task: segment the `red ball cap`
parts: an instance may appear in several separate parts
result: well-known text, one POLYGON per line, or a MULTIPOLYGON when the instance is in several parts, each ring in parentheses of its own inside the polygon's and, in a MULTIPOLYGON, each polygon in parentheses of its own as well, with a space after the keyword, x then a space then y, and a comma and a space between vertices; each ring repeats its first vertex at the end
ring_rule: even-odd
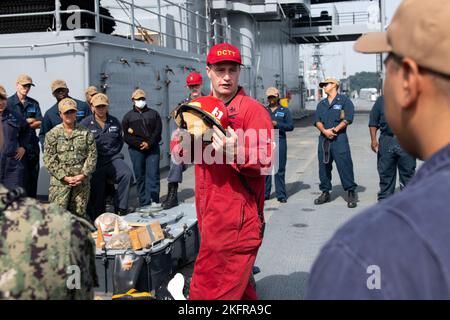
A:
POLYGON ((196 72, 192 72, 187 76, 186 81, 186 85, 189 86, 198 85, 202 84, 203 80, 202 76, 200 73, 196 72))
POLYGON ((238 48, 230 44, 226 43, 221 43, 213 46, 210 50, 207 57, 207 64, 216 64, 220 62, 227 61, 234 62, 240 64, 242 64, 241 54, 238 48))

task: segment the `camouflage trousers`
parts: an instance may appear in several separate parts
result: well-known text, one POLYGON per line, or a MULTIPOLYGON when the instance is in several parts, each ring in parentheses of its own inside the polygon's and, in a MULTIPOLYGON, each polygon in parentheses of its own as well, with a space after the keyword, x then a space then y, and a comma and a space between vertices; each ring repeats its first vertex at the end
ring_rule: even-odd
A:
POLYGON ((86 213, 87 203, 89 198, 90 190, 90 186, 89 179, 86 179, 83 183, 75 187, 71 187, 67 185, 50 185, 49 192, 49 201, 57 204, 61 207, 68 210, 73 214, 82 217, 87 217, 86 213))

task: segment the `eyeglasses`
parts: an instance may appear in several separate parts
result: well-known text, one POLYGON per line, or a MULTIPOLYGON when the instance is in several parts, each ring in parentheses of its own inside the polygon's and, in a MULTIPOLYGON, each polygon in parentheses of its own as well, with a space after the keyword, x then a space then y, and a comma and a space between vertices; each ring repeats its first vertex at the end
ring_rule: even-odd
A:
POLYGON ((21 85, 25 88, 30 89, 32 85, 30 84, 21 85))
POLYGON ((72 110, 67 110, 69 111, 64 112, 64 115, 71 115, 77 112, 76 110, 70 109, 72 110))

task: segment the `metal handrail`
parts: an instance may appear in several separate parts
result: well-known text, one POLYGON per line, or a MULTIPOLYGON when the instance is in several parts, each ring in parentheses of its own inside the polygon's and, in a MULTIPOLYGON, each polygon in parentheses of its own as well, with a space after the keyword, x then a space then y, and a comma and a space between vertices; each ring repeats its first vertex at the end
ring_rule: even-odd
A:
MULTIPOLYGON (((240 45, 244 48, 251 50, 255 48, 254 44, 253 39, 246 35, 241 33, 240 31, 228 25, 225 25, 220 23, 216 20, 214 20, 211 24, 213 27, 217 25, 228 29, 236 32, 242 37, 244 37, 248 39, 250 43, 250 46, 247 45, 242 43, 240 45)), ((229 41, 228 36, 226 35, 221 35, 217 33, 216 32, 214 36, 213 37, 214 42, 217 39, 221 39, 224 41, 229 41)), ((242 52, 242 56, 250 60, 251 61, 253 61, 254 57, 246 55, 246 54, 242 52)))
MULTIPOLYGON (((123 0, 118 0, 121 2, 130 5, 134 6, 134 8, 137 8, 152 14, 163 17, 163 18, 174 22, 179 23, 186 26, 191 27, 191 26, 186 23, 181 21, 182 20, 176 20, 176 19, 165 16, 158 13, 150 10, 141 6, 135 5, 127 1, 123 0)), ((206 30, 195 28, 194 29, 206 32, 206 30)), ((167 2, 169 2, 166 0, 162 0, 167 2)), ((179 7, 183 9, 182 7, 178 6, 179 7)))
POLYGON ((206 19, 204 20, 209 20, 209 17, 201 15, 197 12, 195 12, 191 10, 181 6, 178 4, 172 2, 168 0, 163 0, 163 1, 168 3, 172 5, 182 9, 186 11, 194 14, 200 17, 206 19))
MULTIPOLYGON (((70 10, 60 10, 59 12, 63 14, 68 13, 66 14, 73 13, 84 13, 97 16, 106 20, 117 22, 133 27, 135 29, 137 29, 135 24, 119 19, 103 15, 99 13, 98 14, 89 10, 83 9, 72 9, 70 10)), ((141 26, 137 27, 147 31, 154 32, 158 33, 158 34, 162 35, 197 45, 203 48, 207 47, 207 44, 190 40, 187 38, 185 38, 171 34, 166 33, 161 31, 154 30, 141 26)), ((206 34, 206 30, 190 26, 189 27, 195 30, 200 31, 206 34)), ((43 14, 49 14, 53 15, 55 13, 53 12, 41 13, 43 14)), ((134 41, 134 35, 132 32, 131 35, 134 41)), ((179 22, 176 20, 171 18, 175 22, 179 22)), ((184 23, 184 25, 188 25, 184 23)))
MULTIPOLYGON (((121 20, 122 19, 113 18, 100 14, 101 13, 97 14, 96 13, 89 10, 83 9, 73 9, 69 10, 61 10, 60 13, 84 13, 92 15, 98 16, 105 19, 106 20, 115 21, 132 26, 133 26, 133 24, 127 21, 121 20)), ((183 24, 188 26, 193 29, 201 32, 206 33, 206 30, 200 28, 192 27, 188 25, 184 22, 183 24)), ((154 30, 146 28, 147 27, 137 26, 140 28, 146 29, 146 30, 155 32, 159 32, 159 31, 154 30)), ((178 23, 178 21, 174 19, 168 18, 166 19, 168 19, 178 23)), ((163 34, 165 34, 161 32, 159 33, 163 34)), ((0 16, 1 19, 3 17, 1 16, 0 16)), ((50 13, 53 14, 53 12, 50 13)))
MULTIPOLYGON (((171 5, 169 6, 174 6, 186 11, 194 14, 200 17, 205 19, 206 20, 209 18, 205 16, 204 16, 199 13, 195 11, 193 11, 187 8, 180 5, 167 0, 161 0, 169 4, 171 5)), ((158 8, 158 6, 147 6, 147 8, 151 7, 152 8, 158 8)), ((113 6, 108 6, 108 8, 111 8, 113 6)), ((167 7, 167 5, 165 6, 159 6, 162 7, 167 7)), ((119 7, 114 7, 117 8, 121 8, 119 7)), ((124 2, 126 1, 122 1, 120 2, 124 2)))
MULTIPOLYGON (((166 16, 162 15, 160 11, 160 1, 158 1, 159 7, 159 12, 155 12, 144 7, 140 6, 134 4, 134 1, 130 2, 123 0, 117 0, 117 2, 125 5, 129 5, 133 16, 136 9, 139 9, 158 17, 159 30, 157 32, 162 35, 176 40, 180 40, 181 44, 181 50, 184 50, 183 46, 183 42, 190 44, 194 44, 198 46, 204 45, 198 41, 192 41, 187 37, 183 37, 183 26, 190 30, 194 30, 203 34, 207 36, 207 30, 202 29, 195 26, 190 25, 186 23, 181 20, 181 10, 185 10, 186 12, 190 12, 194 14, 197 18, 199 17, 203 18, 206 25, 209 21, 196 12, 183 7, 166 0, 162 0, 175 6, 180 9, 180 18, 179 20, 166 16), (173 22, 179 24, 182 33, 181 37, 180 37, 162 32, 162 27, 161 18, 163 18, 167 21, 168 20, 173 22)), ((135 22, 133 18, 131 27, 135 31, 136 28, 134 24, 135 22)), ((145 29, 156 32, 156 31, 140 26, 145 29)), ((134 32, 133 30, 132 35, 132 39, 134 39, 134 32)), ((166 41, 163 37, 161 41, 166 41)))
POLYGON ((338 16, 338 24, 347 24, 347 23, 351 24, 355 24, 358 22, 368 22, 369 18, 369 14, 366 12, 346 12, 344 13, 339 13, 338 16))
POLYGON ((236 32, 242 36, 246 38, 251 41, 251 42, 253 46, 253 39, 250 37, 244 34, 243 34, 238 30, 234 28, 229 25, 225 25, 221 23, 216 20, 215 20, 210 24, 213 25, 211 26, 218 25, 222 27, 227 28, 236 32))
MULTIPOLYGON (((206 47, 206 45, 204 44, 189 40, 189 39, 184 38, 174 35, 168 34, 163 32, 150 29, 145 27, 139 26, 138 28, 144 29, 144 30, 152 32, 156 32, 159 34, 171 37, 175 39, 179 39, 186 42, 196 44, 200 46, 206 47)), ((112 18, 98 13, 99 17, 103 18, 107 20, 110 20, 122 23, 127 25, 132 26, 132 24, 126 21, 120 20, 121 19, 112 18)), ((87 13, 92 15, 96 14, 88 10, 81 9, 79 10, 71 10, 61 11, 61 13, 71 13, 76 12, 87 13)))
POLYGON ((0 19, 3 18, 10 18, 21 17, 34 16, 51 15, 55 15, 55 11, 47 11, 45 12, 35 12, 25 13, 7 14, 0 14, 0 19))
MULTIPOLYGON (((169 0, 158 0, 158 13, 145 7, 134 4, 134 0, 117 0, 117 3, 123 5, 123 10, 132 14, 127 14, 131 21, 128 21, 100 14, 99 0, 95 0, 95 12, 84 9, 80 9, 60 10, 60 0, 55 0, 55 11, 36 12, 7 14, 0 14, 0 19, 7 18, 28 17, 50 15, 54 17, 55 23, 52 28, 57 31, 61 31, 61 14, 83 13, 95 16, 95 31, 100 33, 101 19, 112 21, 129 26, 132 30, 131 37, 134 41, 135 32, 139 29, 157 33, 160 37, 160 45, 164 46, 168 38, 174 39, 181 42, 181 50, 185 51, 189 51, 184 44, 194 44, 198 49, 208 48, 212 45, 209 33, 215 25, 220 26, 233 31, 242 38, 247 39, 241 44, 242 48, 252 50, 255 48, 253 39, 249 36, 230 26, 226 26, 215 20, 212 23, 210 18, 188 8, 180 5, 169 0), (150 29, 139 24, 134 17, 134 10, 142 10, 156 16, 159 21, 159 30, 150 29), (181 36, 174 34, 169 34, 166 32, 162 32, 162 25, 161 20, 163 17, 167 21, 171 21, 179 25, 181 29, 181 36), (178 19, 161 14, 161 2, 163 2, 180 9, 180 18, 178 19), (190 24, 183 21, 181 10, 193 14, 195 22, 190 24), (196 41, 190 40, 188 35, 183 35, 186 29, 190 32, 197 32, 197 37, 196 41), (202 28, 203 24, 207 28, 202 28)), ((229 41, 228 36, 215 33, 212 40, 221 39, 225 41, 229 41)), ((252 61, 254 58, 243 54, 243 57, 246 57, 252 61)))
POLYGON ((322 17, 320 16, 308 16, 308 21, 298 21, 292 20, 290 24, 303 23, 309 23, 304 27, 313 27, 321 23, 328 23, 331 25, 338 25, 351 24, 364 23, 369 21, 369 14, 366 12, 344 12, 342 13, 337 13, 336 15, 332 15, 326 16, 332 19, 317 19, 322 17), (316 18, 313 20, 311 19, 316 18))

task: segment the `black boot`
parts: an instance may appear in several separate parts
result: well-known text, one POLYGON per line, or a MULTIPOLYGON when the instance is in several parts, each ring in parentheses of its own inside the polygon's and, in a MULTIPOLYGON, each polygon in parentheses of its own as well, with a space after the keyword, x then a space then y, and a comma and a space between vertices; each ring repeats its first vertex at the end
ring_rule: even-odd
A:
POLYGON ((347 203, 348 208, 355 208, 357 205, 357 200, 355 191, 351 190, 349 191, 348 192, 348 205, 347 203))
POLYGON ((169 187, 168 195, 163 205, 163 209, 169 209, 179 205, 177 195, 178 183, 174 182, 176 183, 169 183, 168 187, 169 187))
POLYGON ((169 200, 171 198, 171 194, 174 187, 174 185, 177 190, 178 184, 179 183, 168 182, 168 190, 166 198, 161 202, 161 206, 164 208, 166 204, 169 200))
POLYGON ((168 201, 170 193, 171 187, 171 183, 168 183, 168 190, 166 198, 161 202, 161 206, 164 208, 166 202, 168 201))
POLYGON ((330 201, 330 196, 329 192, 322 192, 322 193, 318 198, 314 200, 314 204, 316 205, 320 205, 330 201))

